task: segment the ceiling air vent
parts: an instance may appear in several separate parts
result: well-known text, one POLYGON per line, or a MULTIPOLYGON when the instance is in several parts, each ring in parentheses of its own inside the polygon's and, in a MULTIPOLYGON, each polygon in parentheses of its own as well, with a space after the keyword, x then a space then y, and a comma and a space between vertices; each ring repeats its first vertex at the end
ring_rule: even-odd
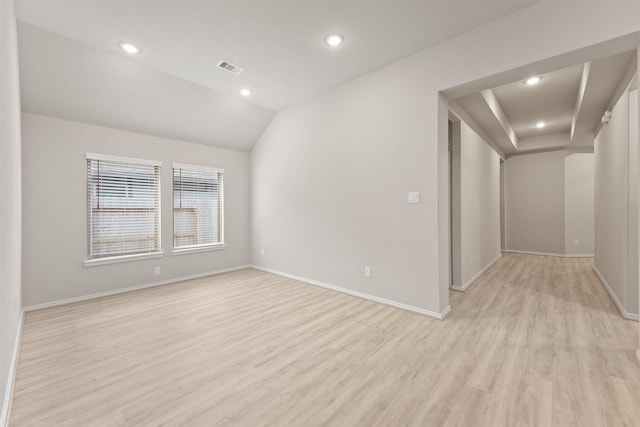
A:
POLYGON ((231 73, 236 75, 241 73, 244 69, 228 61, 222 60, 218 65, 218 67, 223 69, 231 73))

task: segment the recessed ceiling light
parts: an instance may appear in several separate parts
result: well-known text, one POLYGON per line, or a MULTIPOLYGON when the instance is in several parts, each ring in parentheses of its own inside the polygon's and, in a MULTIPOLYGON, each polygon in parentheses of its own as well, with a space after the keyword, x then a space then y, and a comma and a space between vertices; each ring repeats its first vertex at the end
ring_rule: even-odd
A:
POLYGON ((130 54, 136 54, 140 52, 140 48, 133 44, 126 42, 120 44, 121 49, 130 54))
POLYGON ((325 39, 325 41, 329 46, 336 47, 343 43, 344 39, 343 35, 337 34, 329 34, 325 39))
POLYGON ((248 88, 244 88, 240 90, 240 94, 245 97, 247 97, 251 95, 251 90, 247 89, 248 88))
POLYGON ((542 79, 542 77, 537 76, 533 76, 524 81, 525 84, 530 85, 535 85, 541 81, 542 79))
POLYGON ((535 127, 539 129, 544 128, 547 124, 546 122, 540 121, 535 124, 535 127))

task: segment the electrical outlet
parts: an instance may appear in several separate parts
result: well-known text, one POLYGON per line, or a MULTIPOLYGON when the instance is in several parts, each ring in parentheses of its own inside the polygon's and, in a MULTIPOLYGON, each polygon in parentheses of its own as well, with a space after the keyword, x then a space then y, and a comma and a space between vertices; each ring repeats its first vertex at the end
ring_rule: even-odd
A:
POLYGON ((264 255, 265 253, 265 252, 264 248, 261 248, 260 251, 260 255, 264 255))
POLYGON ((370 278, 371 276, 371 267, 367 267, 369 266, 365 267, 364 272, 365 277, 370 278))
POLYGON ((576 239, 574 242, 574 245, 577 246, 579 245, 579 240, 576 239))
POLYGON ((155 266, 154 269, 154 275, 159 275, 161 274, 161 270, 160 266, 155 266))

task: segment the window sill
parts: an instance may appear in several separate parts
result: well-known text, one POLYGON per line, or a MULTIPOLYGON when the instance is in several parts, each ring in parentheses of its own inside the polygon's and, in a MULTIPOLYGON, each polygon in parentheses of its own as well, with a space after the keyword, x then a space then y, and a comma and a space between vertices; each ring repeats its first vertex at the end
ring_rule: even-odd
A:
POLYGON ((183 255, 193 253, 213 251, 222 250, 226 248, 226 244, 215 244, 217 245, 212 245, 196 247, 176 249, 172 250, 172 255, 183 255))
POLYGON ((84 266, 86 267, 109 264, 125 262, 156 258, 160 258, 164 256, 164 252, 158 252, 139 254, 118 256, 101 258, 86 260, 84 262, 84 266))

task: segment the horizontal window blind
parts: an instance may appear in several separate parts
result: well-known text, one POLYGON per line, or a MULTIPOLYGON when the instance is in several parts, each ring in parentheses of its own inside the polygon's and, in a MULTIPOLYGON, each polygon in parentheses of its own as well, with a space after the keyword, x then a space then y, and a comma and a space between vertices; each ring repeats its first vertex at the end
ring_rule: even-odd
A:
POLYGON ((174 227, 174 249, 181 249, 202 247, 223 244, 223 171, 218 169, 201 168, 201 167, 175 164, 173 168, 174 227))
POLYGON ((88 153, 87 158, 88 196, 88 237, 89 259, 95 259, 126 255, 160 252, 160 165, 145 161, 136 164, 135 159, 124 159, 120 162, 114 157, 96 155, 92 158, 88 153))

